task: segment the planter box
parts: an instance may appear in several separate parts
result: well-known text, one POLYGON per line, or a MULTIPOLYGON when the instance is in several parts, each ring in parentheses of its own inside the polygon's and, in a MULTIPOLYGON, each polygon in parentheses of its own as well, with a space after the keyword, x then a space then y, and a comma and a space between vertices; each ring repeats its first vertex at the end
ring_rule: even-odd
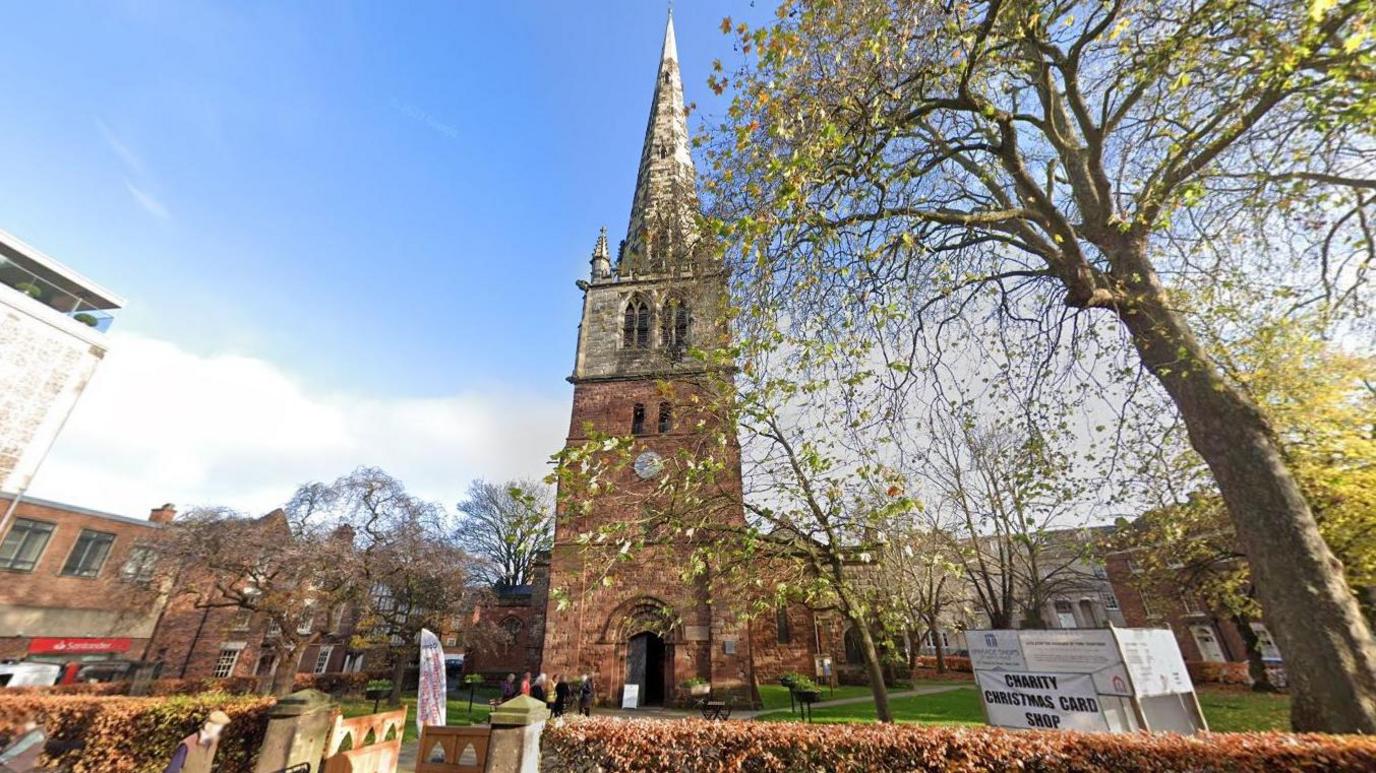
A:
POLYGON ((687 688, 688 692, 691 696, 698 697, 704 696, 709 694, 711 690, 710 684, 698 684, 696 685, 692 685, 687 688))

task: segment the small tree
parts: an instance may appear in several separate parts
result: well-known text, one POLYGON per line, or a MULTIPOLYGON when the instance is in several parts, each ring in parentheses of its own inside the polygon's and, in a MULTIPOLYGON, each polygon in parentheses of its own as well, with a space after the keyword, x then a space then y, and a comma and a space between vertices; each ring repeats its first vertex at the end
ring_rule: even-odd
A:
POLYGON ((399 705, 407 667, 415 661, 420 632, 424 627, 440 632, 454 627, 454 621, 471 606, 473 571, 476 562, 455 543, 441 507, 408 494, 402 483, 376 468, 361 468, 324 487, 307 487, 333 521, 349 531, 355 549, 352 557, 357 578, 355 646, 386 653, 392 669, 390 705, 399 705))
POLYGON ((467 499, 459 503, 460 520, 456 535, 464 549, 483 560, 475 569, 479 577, 493 585, 515 586, 528 583, 535 558, 540 552, 549 550, 553 541, 554 495, 548 484, 527 480, 515 480, 500 484, 478 479, 470 484, 467 499))
POLYGON ((929 639, 932 643, 937 672, 946 672, 946 656, 940 632, 954 618, 963 618, 967 611, 962 594, 964 587, 961 569, 952 550, 953 540, 938 532, 915 525, 906 529, 897 529, 884 546, 878 565, 875 585, 882 597, 882 617, 888 630, 903 637, 911 669, 917 669, 922 640, 929 639))

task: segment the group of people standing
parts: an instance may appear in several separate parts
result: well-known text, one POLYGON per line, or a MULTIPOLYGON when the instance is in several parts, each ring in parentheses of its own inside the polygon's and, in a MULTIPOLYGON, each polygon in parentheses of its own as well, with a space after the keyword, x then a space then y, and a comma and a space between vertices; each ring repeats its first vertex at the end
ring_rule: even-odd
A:
POLYGON ((574 686, 557 674, 552 679, 542 672, 532 681, 530 672, 526 672, 518 685, 515 673, 510 673, 501 685, 501 700, 504 702, 519 695, 527 695, 547 704, 553 717, 563 716, 572 698, 576 697, 579 713, 585 716, 590 716, 595 694, 595 685, 591 674, 583 674, 576 684, 576 694, 574 686))

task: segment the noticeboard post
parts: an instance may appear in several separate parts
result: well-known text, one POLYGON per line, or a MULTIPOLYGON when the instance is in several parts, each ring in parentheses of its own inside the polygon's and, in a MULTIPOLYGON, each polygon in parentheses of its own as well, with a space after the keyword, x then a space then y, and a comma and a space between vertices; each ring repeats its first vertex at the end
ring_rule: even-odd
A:
POLYGON ((1208 729, 1174 637, 1168 629, 1101 629, 1005 630, 967 631, 967 644, 987 723, 999 727, 1034 729, 1064 729, 1109 732, 1129 732, 1139 730, 1191 733, 1208 729))

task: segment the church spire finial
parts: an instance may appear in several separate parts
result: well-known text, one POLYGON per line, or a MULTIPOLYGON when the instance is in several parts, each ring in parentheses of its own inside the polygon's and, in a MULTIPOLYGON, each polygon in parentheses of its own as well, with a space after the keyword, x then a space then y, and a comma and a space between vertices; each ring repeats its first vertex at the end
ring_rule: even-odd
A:
POLYGON ((605 225, 600 230, 591 259, 591 276, 593 280, 605 279, 609 277, 611 272, 609 252, 605 225))
POLYGON ((665 273, 687 262, 687 253, 693 242, 699 206, 696 191, 696 174, 691 154, 672 12, 667 18, 657 75, 624 248, 618 263, 618 275, 665 273))

